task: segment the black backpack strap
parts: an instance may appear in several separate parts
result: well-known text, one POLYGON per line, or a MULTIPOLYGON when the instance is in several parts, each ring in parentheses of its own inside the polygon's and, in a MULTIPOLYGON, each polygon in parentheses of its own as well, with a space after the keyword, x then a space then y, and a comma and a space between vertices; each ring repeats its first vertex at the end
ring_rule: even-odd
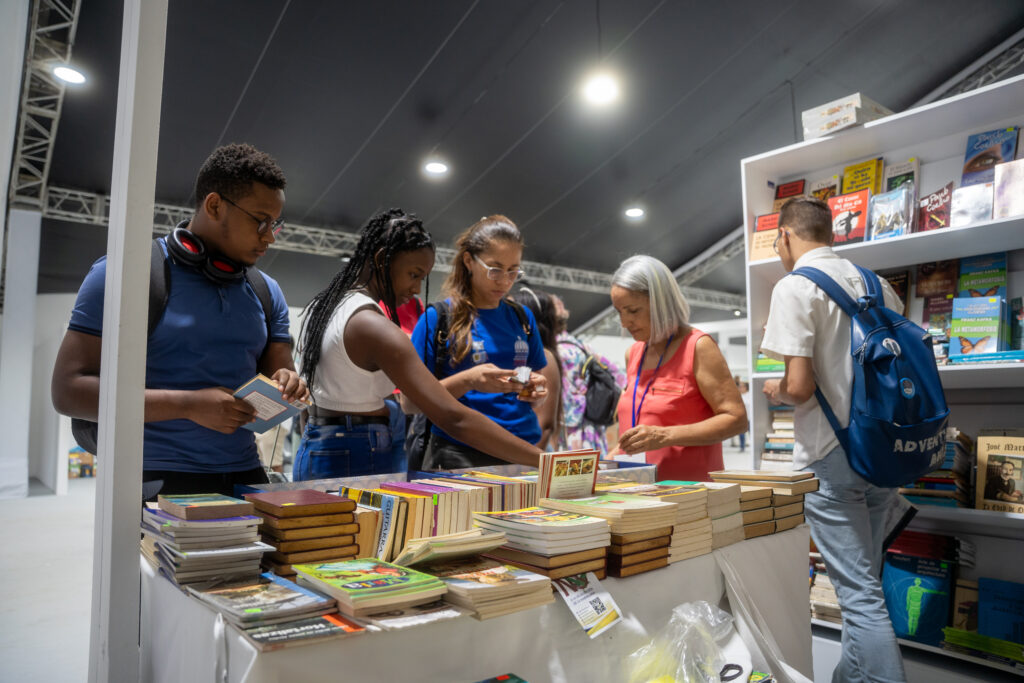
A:
POLYGON ((248 266, 245 271, 245 278, 253 290, 261 304, 265 318, 267 329, 267 345, 270 343, 273 303, 272 297, 266 279, 260 270, 253 266, 248 266))
POLYGON ((152 239, 150 279, 147 337, 152 335, 166 308, 169 298, 170 266, 169 260, 165 255, 160 243, 160 238, 152 239))
POLYGON ((509 299, 504 299, 505 303, 511 306, 515 312, 522 328, 528 337, 532 334, 532 328, 524 308, 516 301, 509 299))
POLYGON ((441 358, 447 355, 446 351, 443 355, 439 350, 443 343, 447 349, 448 326, 449 326, 448 316, 449 312, 447 304, 443 301, 434 303, 428 305, 428 308, 434 308, 438 316, 433 338, 434 344, 434 359, 432 370, 435 375, 439 380, 441 376, 440 367, 441 358))

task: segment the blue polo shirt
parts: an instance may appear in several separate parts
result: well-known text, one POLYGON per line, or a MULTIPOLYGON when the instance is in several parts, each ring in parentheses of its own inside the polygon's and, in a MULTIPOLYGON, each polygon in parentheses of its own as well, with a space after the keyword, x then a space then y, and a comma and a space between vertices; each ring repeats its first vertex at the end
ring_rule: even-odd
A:
MULTIPOLYGON (((247 281, 220 286, 208 280, 198 269, 170 261, 169 300, 164 313, 148 341, 146 368, 146 387, 156 389, 194 390, 212 387, 237 388, 256 375, 258 362, 267 342, 268 328, 260 301, 247 281)), ((260 466, 253 432, 241 428, 230 434, 222 434, 186 419, 146 423, 144 429, 144 470, 167 470, 185 472, 232 472, 248 470, 260 466)), ((82 284, 70 320, 69 329, 101 337, 106 263, 103 256, 93 265, 82 284)), ((287 306, 279 284, 264 273, 273 302, 270 335, 272 341, 289 342, 287 306)), ((161 238, 160 242, 166 256, 166 242, 161 238)))
MULTIPOLYGON (((453 367, 448 357, 442 357, 440 364, 441 378, 447 377, 481 364, 492 363, 500 368, 511 370, 524 364, 536 372, 547 365, 544 350, 533 314, 528 308, 524 308, 532 333, 526 334, 514 309, 504 301, 496 309, 478 309, 472 327, 472 347, 461 363, 453 367)), ((536 443, 540 439, 541 431, 537 417, 530 403, 518 399, 516 392, 504 393, 489 393, 469 391, 459 399, 461 403, 485 415, 516 436, 530 443, 536 443)), ((420 318, 413 332, 411 340, 417 352, 433 373, 434 335, 438 320, 437 311, 431 307, 420 318)), ((460 443, 433 425, 432 431, 450 441, 460 443)), ((450 298, 446 303, 451 307, 450 298)))

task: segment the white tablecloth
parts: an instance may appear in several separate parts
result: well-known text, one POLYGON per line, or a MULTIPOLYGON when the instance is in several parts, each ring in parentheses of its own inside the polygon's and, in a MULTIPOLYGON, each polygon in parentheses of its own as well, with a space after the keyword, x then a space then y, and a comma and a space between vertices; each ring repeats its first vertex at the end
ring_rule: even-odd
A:
POLYGON ((608 578, 602 582, 623 611, 624 621, 592 641, 586 636, 560 598, 550 605, 482 622, 469 617, 399 631, 365 634, 261 654, 213 611, 183 593, 143 563, 141 628, 142 680, 177 682, 233 681, 292 683, 306 681, 407 681, 470 682, 513 671, 532 683, 551 681, 624 681, 623 665, 628 655, 651 640, 667 623, 673 606, 700 599, 728 608, 736 619, 736 633, 724 648, 728 660, 744 667, 743 682, 750 667, 781 673, 780 680, 802 681, 813 676, 807 576, 808 529, 804 525, 794 530, 737 543, 709 554, 626 579, 608 578))

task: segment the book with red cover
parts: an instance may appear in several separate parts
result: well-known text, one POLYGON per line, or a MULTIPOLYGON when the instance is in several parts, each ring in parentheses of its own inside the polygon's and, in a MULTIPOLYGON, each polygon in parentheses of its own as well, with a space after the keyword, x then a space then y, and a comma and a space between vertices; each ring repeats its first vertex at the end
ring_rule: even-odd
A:
POLYGON ((866 189, 838 196, 829 199, 828 203, 833 219, 834 244, 838 246, 863 241, 865 237, 865 230, 867 222, 870 191, 866 189))
POLYGON ((773 246, 778 233, 778 225, 779 213, 772 213, 756 217, 749 255, 749 261, 771 258, 776 256, 773 246))
POLYGON ((777 186, 772 211, 779 211, 785 203, 794 198, 804 196, 806 183, 805 179, 801 179, 781 184, 777 186))
POLYGON ((922 297, 944 296, 957 293, 958 283, 959 260, 954 259, 950 260, 918 264, 917 280, 915 286, 915 296, 922 297))
POLYGON ((245 494, 245 499, 251 503, 257 510, 280 518, 316 515, 323 515, 350 512, 355 509, 356 503, 347 498, 310 489, 298 489, 245 494))
POLYGON ((919 201, 919 213, 917 225, 917 231, 921 232, 949 227, 950 225, 951 205, 954 183, 950 182, 939 190, 930 194, 922 196, 919 201))

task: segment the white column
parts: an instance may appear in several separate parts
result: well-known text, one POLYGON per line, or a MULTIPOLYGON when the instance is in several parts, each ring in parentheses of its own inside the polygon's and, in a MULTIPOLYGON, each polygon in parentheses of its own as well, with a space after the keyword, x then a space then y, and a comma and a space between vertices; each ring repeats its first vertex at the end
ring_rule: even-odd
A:
POLYGON ((94 683, 101 681, 135 681, 139 679, 139 534, 143 433, 143 408, 147 331, 148 285, 167 12, 167 0, 126 0, 124 7, 112 181, 100 381, 98 467, 89 680, 94 683))
POLYGON ((0 329, 0 434, 4 434, 4 444, 0 451, 0 498, 26 497, 28 492, 29 458, 29 440, 36 297, 41 220, 41 214, 37 211, 14 209, 9 213, 2 327, 0 329))

